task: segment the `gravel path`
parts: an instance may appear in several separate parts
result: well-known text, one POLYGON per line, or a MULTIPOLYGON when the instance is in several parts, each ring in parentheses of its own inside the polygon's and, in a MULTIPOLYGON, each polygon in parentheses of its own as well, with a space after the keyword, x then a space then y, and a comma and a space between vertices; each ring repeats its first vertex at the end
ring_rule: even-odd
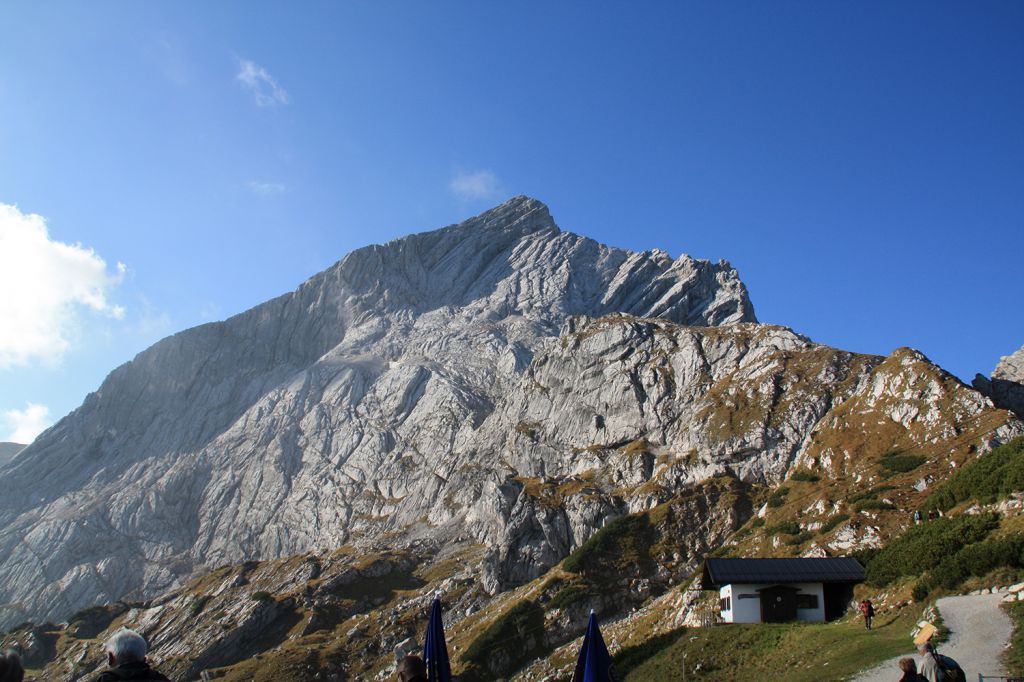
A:
MULTIPOLYGON (((951 635, 949 642, 938 646, 939 652, 955 659, 966 672, 968 680, 976 680, 979 673, 986 675, 1005 675, 1000 659, 1012 632, 1012 622, 999 606, 1005 592, 995 594, 947 597, 938 600, 937 607, 951 635)), ((919 661, 909 635, 907 653, 892 659, 853 678, 853 682, 892 682, 900 678, 897 661, 904 656, 913 656, 919 661)))

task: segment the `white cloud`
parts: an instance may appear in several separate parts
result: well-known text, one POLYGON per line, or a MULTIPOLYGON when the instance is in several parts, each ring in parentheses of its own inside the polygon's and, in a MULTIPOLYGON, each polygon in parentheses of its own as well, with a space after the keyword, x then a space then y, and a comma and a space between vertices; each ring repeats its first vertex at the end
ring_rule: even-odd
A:
POLYGON ((240 69, 236 77, 239 82, 252 93, 258 106, 283 105, 289 103, 289 95, 264 68, 249 60, 239 59, 240 69))
POLYGON ((108 272, 106 262, 94 251, 79 244, 72 245, 50 239, 44 218, 35 214, 23 214, 16 206, 0 204, 0 369, 40 360, 52 364, 58 362, 80 331, 80 311, 84 309, 118 319, 124 318, 124 308, 110 303, 108 296, 123 278, 127 268, 121 263, 117 264, 115 273, 108 272))
POLYGON ((496 176, 491 170, 480 170, 472 172, 458 172, 450 183, 449 188, 458 199, 466 201, 494 198, 500 193, 500 186, 496 176))
POLYGON ((267 196, 283 194, 287 191, 287 187, 283 183, 275 182, 267 182, 249 181, 247 184, 248 188, 254 193, 267 196))
POLYGON ((2 413, 3 419, 10 430, 5 440, 16 443, 29 444, 46 428, 50 425, 49 410, 46 406, 29 402, 25 410, 9 410, 2 413))

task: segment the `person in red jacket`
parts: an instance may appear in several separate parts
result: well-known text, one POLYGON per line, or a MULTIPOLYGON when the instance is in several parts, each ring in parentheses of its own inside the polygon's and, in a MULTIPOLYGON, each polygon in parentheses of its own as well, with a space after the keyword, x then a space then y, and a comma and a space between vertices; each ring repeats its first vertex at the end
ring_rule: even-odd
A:
POLYGON ((873 606, 870 600, 866 599, 860 603, 860 607, 864 620, 865 628, 869 630, 871 629, 871 621, 874 614, 873 606))

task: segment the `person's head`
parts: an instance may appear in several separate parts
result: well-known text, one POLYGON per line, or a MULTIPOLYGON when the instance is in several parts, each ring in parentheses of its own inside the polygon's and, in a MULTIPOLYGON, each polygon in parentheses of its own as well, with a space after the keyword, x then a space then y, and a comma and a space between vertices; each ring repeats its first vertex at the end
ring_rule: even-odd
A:
POLYGON ((917 671, 916 664, 913 658, 908 657, 904 657, 899 660, 899 669, 905 673, 916 673, 917 671))
POLYGON ((924 642, 918 645, 918 651, 921 655, 925 655, 930 653, 935 654, 935 649, 934 645, 929 642, 924 642))
POLYGON ((109 664, 113 666, 133 662, 144 662, 147 651, 147 644, 144 638, 133 630, 122 628, 114 633, 106 643, 104 649, 107 655, 109 664))
POLYGON ((0 652, 0 682, 22 682, 24 678, 24 669, 19 656, 13 651, 0 652))
POLYGON ((415 655, 406 655, 399 663, 397 670, 397 679, 401 682, 426 682, 427 678, 427 672, 425 663, 421 658, 415 655))

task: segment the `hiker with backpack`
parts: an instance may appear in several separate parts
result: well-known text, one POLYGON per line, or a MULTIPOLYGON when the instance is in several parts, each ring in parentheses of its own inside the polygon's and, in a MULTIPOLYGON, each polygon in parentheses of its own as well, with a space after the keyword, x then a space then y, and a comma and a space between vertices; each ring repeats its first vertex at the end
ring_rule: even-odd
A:
POLYGON ((929 682, 966 682, 966 674, 954 659, 937 653, 935 647, 929 641, 918 645, 918 650, 922 657, 921 663, 918 670, 920 676, 929 682))
POLYGON ((871 622, 874 615, 874 609, 870 600, 866 599, 860 603, 860 609, 863 616, 865 628, 869 630, 871 629, 871 622))

